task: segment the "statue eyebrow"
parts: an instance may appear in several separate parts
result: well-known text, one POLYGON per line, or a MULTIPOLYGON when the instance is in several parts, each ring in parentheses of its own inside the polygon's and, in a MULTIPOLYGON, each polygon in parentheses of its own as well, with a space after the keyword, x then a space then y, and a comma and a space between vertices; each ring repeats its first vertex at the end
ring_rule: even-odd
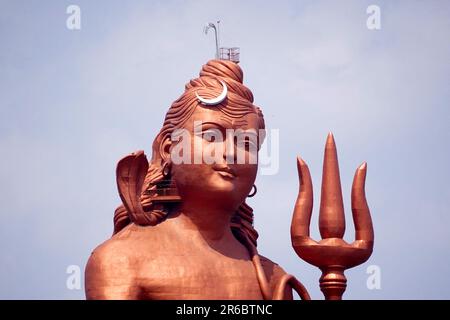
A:
POLYGON ((204 122, 202 121, 197 124, 196 124, 195 128, 199 128, 200 126, 200 129, 203 125, 210 124, 214 125, 219 127, 219 128, 224 130, 225 128, 221 123, 210 121, 206 121, 204 122))
POLYGON ((221 130, 224 130, 231 127, 232 128, 239 126, 245 125, 248 123, 247 120, 243 119, 231 120, 223 116, 221 116, 218 120, 214 121, 201 121, 195 125, 195 128, 201 128, 203 125, 210 124, 218 126, 221 130))

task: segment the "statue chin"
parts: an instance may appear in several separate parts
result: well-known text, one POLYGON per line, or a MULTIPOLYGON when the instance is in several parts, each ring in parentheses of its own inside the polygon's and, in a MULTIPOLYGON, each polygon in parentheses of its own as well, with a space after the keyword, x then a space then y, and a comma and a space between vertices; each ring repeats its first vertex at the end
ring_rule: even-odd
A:
POLYGON ((175 165, 173 168, 173 179, 177 186, 178 191, 184 202, 190 199, 199 199, 206 200, 210 203, 215 203, 219 202, 225 204, 230 207, 236 208, 245 200, 253 184, 255 176, 246 171, 246 174, 239 174, 238 168, 234 171, 228 168, 215 168, 212 166, 203 164, 199 165, 175 165))

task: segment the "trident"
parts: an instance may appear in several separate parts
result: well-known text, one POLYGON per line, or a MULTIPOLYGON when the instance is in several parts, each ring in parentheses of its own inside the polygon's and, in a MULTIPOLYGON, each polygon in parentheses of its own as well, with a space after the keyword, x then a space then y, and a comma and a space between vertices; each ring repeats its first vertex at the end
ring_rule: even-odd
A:
POLYGON ((293 248, 300 258, 321 269, 322 275, 319 280, 321 290, 327 300, 341 300, 346 287, 347 280, 344 274, 345 270, 363 263, 369 258, 373 250, 374 234, 371 218, 365 195, 365 182, 367 167, 365 161, 356 171, 352 185, 351 200, 351 206, 356 233, 354 242, 349 244, 342 239, 345 232, 345 219, 336 146, 332 133, 329 133, 326 143, 324 156, 319 219, 319 228, 322 239, 318 243, 310 238, 309 228, 313 204, 313 193, 311 177, 307 164, 298 156, 297 164, 300 183, 299 192, 295 206, 291 226, 291 237, 293 248))

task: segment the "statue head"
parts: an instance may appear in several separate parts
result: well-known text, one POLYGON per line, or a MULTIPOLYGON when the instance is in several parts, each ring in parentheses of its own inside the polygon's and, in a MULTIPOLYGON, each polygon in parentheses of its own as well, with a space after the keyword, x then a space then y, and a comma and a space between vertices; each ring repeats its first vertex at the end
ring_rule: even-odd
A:
POLYGON ((115 233, 132 221, 140 225, 155 225, 162 222, 174 208, 182 202, 198 202, 214 204, 219 208, 235 213, 231 217, 233 233, 239 238, 243 235, 256 245, 257 234, 252 225, 253 221, 252 209, 244 202, 252 188, 257 174, 257 152, 263 141, 265 133, 264 119, 261 110, 253 104, 253 96, 250 90, 243 85, 243 72, 236 63, 225 60, 212 60, 203 66, 199 77, 186 84, 184 93, 171 105, 165 117, 163 125, 152 145, 152 156, 144 183, 141 200, 146 215, 131 219, 123 205, 117 209, 114 217, 115 233))

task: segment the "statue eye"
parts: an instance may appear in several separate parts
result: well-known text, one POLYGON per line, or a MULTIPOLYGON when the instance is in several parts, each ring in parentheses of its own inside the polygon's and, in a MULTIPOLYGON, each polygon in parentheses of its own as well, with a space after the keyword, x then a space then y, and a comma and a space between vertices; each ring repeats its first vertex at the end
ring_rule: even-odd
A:
POLYGON ((244 140, 244 145, 247 151, 249 151, 251 147, 252 148, 256 146, 253 140, 252 142, 252 139, 248 138, 247 138, 244 140))
POLYGON ((203 136, 204 139, 210 142, 215 142, 216 138, 215 135, 211 134, 205 133, 203 136))
POLYGON ((218 142, 223 141, 222 134, 220 130, 218 129, 209 129, 202 131, 201 136, 203 139, 209 142, 218 142))
POLYGON ((247 136, 243 136, 245 137, 235 137, 234 142, 236 146, 241 148, 245 149, 245 151, 257 150, 255 142, 256 138, 251 137, 247 136))

